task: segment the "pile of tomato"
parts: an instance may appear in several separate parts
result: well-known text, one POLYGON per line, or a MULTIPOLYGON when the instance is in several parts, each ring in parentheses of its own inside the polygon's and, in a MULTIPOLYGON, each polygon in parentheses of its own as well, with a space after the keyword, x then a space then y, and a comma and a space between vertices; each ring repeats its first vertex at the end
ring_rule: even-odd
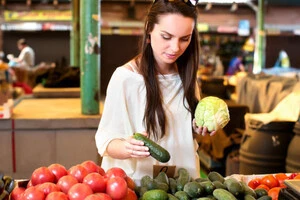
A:
POLYGON ((248 182, 248 186, 252 188, 253 189, 262 188, 268 191, 268 195, 272 197, 272 200, 277 200, 281 188, 285 188, 287 186, 284 184, 284 180, 291 179, 300 179, 300 173, 292 173, 288 175, 284 173, 279 173, 275 174, 268 174, 261 177, 256 177, 252 179, 248 182))
POLYGON ((109 169, 105 172, 99 165, 92 161, 88 160, 81 163, 82 164, 75 165, 67 169, 62 165, 57 163, 51 165, 47 167, 40 167, 34 170, 28 183, 25 187, 15 187, 10 196, 10 200, 137 200, 137 196, 134 191, 135 187, 135 183, 126 173, 122 168, 116 167, 109 169))

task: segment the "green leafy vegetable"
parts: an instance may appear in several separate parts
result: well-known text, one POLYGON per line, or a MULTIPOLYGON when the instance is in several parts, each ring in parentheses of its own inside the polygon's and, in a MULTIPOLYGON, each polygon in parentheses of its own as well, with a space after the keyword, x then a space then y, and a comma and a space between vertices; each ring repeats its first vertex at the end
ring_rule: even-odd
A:
POLYGON ((208 96, 200 100, 196 108, 195 113, 195 117, 196 125, 198 126, 207 127, 207 128, 209 132, 223 128, 229 121, 230 119, 229 113, 227 105, 224 100, 221 99, 217 97, 212 96, 208 96))

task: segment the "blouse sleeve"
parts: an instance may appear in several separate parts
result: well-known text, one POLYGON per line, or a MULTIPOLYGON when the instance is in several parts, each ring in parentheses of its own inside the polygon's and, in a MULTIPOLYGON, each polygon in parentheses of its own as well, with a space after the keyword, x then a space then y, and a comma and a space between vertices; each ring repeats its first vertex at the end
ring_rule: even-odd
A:
POLYGON ((113 74, 107 88, 107 92, 104 105, 103 111, 97 131, 95 137, 96 144, 98 151, 101 156, 105 155, 107 146, 112 139, 119 138, 123 138, 127 137, 126 131, 128 120, 126 116, 126 101, 124 91, 124 84, 122 84, 123 79, 121 73, 116 70, 113 74))

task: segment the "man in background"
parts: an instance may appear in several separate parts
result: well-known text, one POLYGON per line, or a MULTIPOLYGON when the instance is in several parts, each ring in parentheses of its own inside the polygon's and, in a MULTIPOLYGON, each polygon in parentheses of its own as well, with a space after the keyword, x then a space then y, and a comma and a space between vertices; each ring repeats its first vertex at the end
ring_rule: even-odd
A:
POLYGON ((27 68, 33 68, 35 65, 35 54, 33 49, 28 45, 26 40, 23 38, 21 39, 19 39, 17 43, 17 46, 20 51, 20 53, 18 57, 16 58, 13 57, 13 55, 8 55, 8 59, 10 60, 11 66, 15 66, 27 68))

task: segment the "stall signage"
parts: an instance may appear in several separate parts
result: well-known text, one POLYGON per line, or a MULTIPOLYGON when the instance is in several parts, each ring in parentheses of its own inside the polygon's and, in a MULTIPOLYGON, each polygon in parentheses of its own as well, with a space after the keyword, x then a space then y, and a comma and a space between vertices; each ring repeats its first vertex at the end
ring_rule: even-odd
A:
POLYGON ((240 20, 239 22, 238 31, 238 35, 243 36, 249 36, 250 34, 250 24, 249 20, 240 20))
POLYGON ((21 11, 11 11, 5 10, 4 13, 4 19, 6 22, 17 21, 70 21, 72 18, 72 14, 70 10, 61 11, 55 10, 41 10, 21 11))

